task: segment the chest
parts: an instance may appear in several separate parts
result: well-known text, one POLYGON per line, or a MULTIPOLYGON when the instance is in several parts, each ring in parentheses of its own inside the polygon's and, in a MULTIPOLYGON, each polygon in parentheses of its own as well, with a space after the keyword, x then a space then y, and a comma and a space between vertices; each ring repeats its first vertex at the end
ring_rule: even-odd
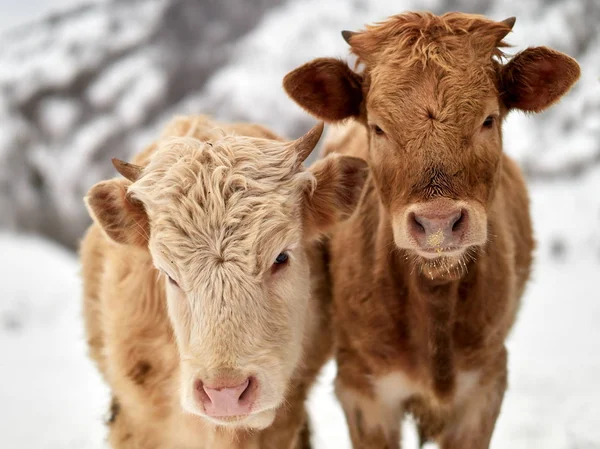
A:
POLYGON ((350 244, 348 238, 348 232, 344 230, 331 241, 330 267, 334 309, 335 328, 338 335, 338 343, 351 347, 354 352, 369 360, 371 366, 377 365, 376 372, 381 367, 388 371, 396 362, 406 364, 415 371, 419 371, 422 365, 429 367, 432 362, 432 347, 434 346, 452 354, 453 362, 467 370, 478 364, 478 360, 485 355, 489 345, 501 343, 509 327, 506 317, 511 315, 511 309, 514 302, 510 282, 495 282, 495 288, 486 288, 485 276, 475 264, 469 267, 470 271, 464 278, 454 281, 453 286, 443 290, 434 297, 416 289, 411 277, 416 275, 417 268, 378 251, 377 246, 360 243, 350 244))

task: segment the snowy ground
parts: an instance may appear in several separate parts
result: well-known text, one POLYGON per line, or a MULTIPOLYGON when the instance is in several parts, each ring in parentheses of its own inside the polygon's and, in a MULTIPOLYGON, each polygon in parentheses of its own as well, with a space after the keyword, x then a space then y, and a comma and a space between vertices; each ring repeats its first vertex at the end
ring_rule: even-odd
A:
POLYGON ((79 269, 75 256, 48 242, 35 238, 28 238, 7 234, 0 234, 0 270, 2 277, 0 292, 0 431, 2 449, 98 449, 104 439, 103 416, 106 410, 106 391, 95 369, 87 358, 80 311, 80 290, 79 269))
MULTIPOLYGON (((600 309, 600 295, 597 289, 597 278, 600 268, 600 254, 586 250, 586 243, 592 236, 573 231, 574 239, 558 244, 554 240, 555 230, 567 226, 556 217, 555 204, 565 198, 583 197, 576 192, 600 183, 600 176, 576 185, 533 186, 534 211, 540 244, 536 266, 515 331, 510 341, 510 387, 492 446, 496 449, 600 449, 600 443, 600 309), (557 245, 573 249, 556 250, 557 245)), ((8 233, 0 234, 0 270, 3 279, 0 288, 0 429, 3 449, 98 449, 103 447, 104 436, 103 419, 107 406, 107 392, 86 356, 80 313, 80 285, 77 260, 73 255, 43 240, 8 233)), ((342 414, 333 396, 331 381, 335 368, 329 364, 311 399, 311 410, 315 427, 314 441, 317 449, 350 449, 342 414)), ((414 431, 407 425, 405 449, 415 449, 414 431)), ((570 208, 562 216, 571 217, 579 215, 577 201, 569 201, 570 208)), ((571 220, 571 229, 577 230, 577 224, 571 220)))

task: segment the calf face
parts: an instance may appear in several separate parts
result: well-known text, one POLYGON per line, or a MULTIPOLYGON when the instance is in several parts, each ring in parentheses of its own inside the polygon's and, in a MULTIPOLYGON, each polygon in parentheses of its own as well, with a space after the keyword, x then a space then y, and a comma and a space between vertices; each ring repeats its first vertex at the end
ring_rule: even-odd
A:
POLYGON ((391 217, 396 245, 414 255, 421 264, 439 265, 441 261, 458 262, 471 250, 484 244, 488 238, 487 217, 501 170, 502 156, 501 122, 512 108, 528 112, 542 111, 560 98, 579 77, 579 66, 570 57, 545 47, 528 48, 503 65, 501 48, 506 46, 502 39, 513 29, 514 18, 496 22, 474 15, 451 13, 438 17, 430 14, 406 13, 358 33, 342 32, 364 68, 361 73, 354 72, 343 61, 327 58, 317 59, 289 73, 284 80, 284 87, 291 97, 312 114, 327 121, 337 121, 352 117, 369 127, 369 161, 382 203, 391 217))
POLYGON ((356 158, 337 156, 328 157, 306 170, 300 165, 316 144, 323 129, 321 123, 298 141, 286 144, 270 140, 229 136, 209 143, 186 137, 163 142, 145 169, 115 160, 116 167, 128 180, 116 179, 99 183, 89 191, 87 203, 93 217, 109 238, 119 243, 149 248, 157 269, 163 276, 166 286, 169 314, 181 357, 181 403, 186 410, 223 425, 263 428, 271 423, 302 357, 302 345, 310 314, 310 280, 305 244, 353 210, 366 176, 366 162, 356 158))

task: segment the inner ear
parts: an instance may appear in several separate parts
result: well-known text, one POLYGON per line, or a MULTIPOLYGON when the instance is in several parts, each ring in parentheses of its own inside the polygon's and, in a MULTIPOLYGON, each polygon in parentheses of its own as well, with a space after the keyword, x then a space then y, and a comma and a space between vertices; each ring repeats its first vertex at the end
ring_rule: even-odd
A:
POLYGON ((118 243, 140 246, 147 246, 150 233, 148 217, 143 204, 139 201, 130 197, 127 193, 127 188, 131 183, 123 178, 100 182, 92 187, 85 199, 86 204, 91 216, 109 238, 118 243))
POLYGON ((311 114, 322 120, 329 122, 336 122, 347 118, 360 116, 362 97, 362 77, 351 70, 345 62, 332 58, 318 58, 294 70, 286 75, 283 82, 284 89, 292 99, 311 114))
POLYGON ((514 108, 530 112, 539 112, 550 106, 557 101, 570 89, 580 76, 580 68, 576 61, 563 53, 544 47, 529 48, 518 54, 500 70, 500 78, 501 98, 509 110, 514 108))

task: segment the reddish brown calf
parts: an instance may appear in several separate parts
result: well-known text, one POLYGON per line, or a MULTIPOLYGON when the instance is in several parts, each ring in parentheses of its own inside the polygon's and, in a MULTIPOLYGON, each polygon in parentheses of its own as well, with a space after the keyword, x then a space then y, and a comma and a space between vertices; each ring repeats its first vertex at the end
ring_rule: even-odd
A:
POLYGON ((337 131, 326 150, 366 157, 372 170, 355 214, 333 232, 329 244, 338 364, 337 393, 345 411, 355 449, 398 449, 402 414, 411 411, 418 419, 422 439, 436 440, 443 449, 481 449, 488 448, 507 384, 507 354, 504 342, 513 324, 532 263, 533 240, 526 187, 517 165, 502 152, 501 123, 512 109, 541 112, 564 95, 579 77, 579 67, 572 58, 545 47, 528 48, 503 64, 504 37, 513 29, 514 18, 497 23, 481 16, 453 13, 440 16, 424 13, 406 13, 357 33, 342 33, 365 68, 358 74, 340 60, 325 58, 315 60, 287 74, 283 84, 291 97, 313 115, 330 122, 353 119, 337 131))

